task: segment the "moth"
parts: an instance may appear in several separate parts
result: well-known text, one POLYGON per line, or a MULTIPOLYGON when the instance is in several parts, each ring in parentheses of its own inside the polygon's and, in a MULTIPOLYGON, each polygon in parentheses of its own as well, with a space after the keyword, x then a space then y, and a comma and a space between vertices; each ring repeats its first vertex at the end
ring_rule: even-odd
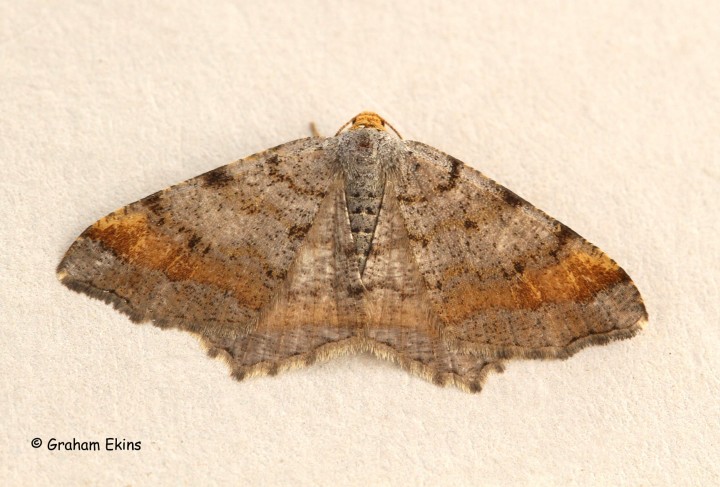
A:
POLYGON ((423 143, 405 140, 378 114, 363 111, 331 137, 313 137, 292 141, 221 167, 151 195, 111 213, 87 228, 70 247, 56 270, 63 285, 111 304, 134 321, 185 330, 198 336, 212 357, 224 358, 236 379, 278 372, 344 354, 369 352, 439 385, 454 385, 472 393, 480 390, 489 371, 501 372, 506 359, 566 358, 586 346, 634 336, 648 319, 640 293, 626 272, 599 249, 522 198, 453 157, 423 143))

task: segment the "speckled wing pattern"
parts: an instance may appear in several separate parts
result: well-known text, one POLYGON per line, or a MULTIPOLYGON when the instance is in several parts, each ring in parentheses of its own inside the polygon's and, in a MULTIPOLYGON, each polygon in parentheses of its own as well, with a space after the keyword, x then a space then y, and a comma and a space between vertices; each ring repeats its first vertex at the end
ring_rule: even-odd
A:
POLYGON ((58 268, 60 280, 69 287, 109 302, 138 322, 150 321, 159 326, 181 328, 198 334, 210 344, 223 344, 251 331, 288 277, 288 272, 325 198, 334 174, 317 139, 305 139, 288 143, 220 168, 151 195, 114 212, 87 228, 68 250, 58 268))
POLYGON ((427 285, 427 293, 443 328, 445 338, 456 349, 490 359, 521 358, 565 358, 587 345, 633 336, 648 318, 640 294, 627 273, 605 254, 565 225, 551 218, 512 192, 454 158, 422 143, 407 142, 412 154, 403 161, 397 181, 401 213, 409 231, 410 242, 418 266, 427 285))
POLYGON ((641 297, 627 274, 601 251, 521 198, 450 156, 418 142, 408 142, 389 136, 377 114, 360 114, 349 130, 329 139, 316 137, 290 142, 220 168, 154 194, 111 213, 88 228, 70 247, 57 269, 60 280, 70 288, 110 303, 136 321, 186 330, 198 335, 210 355, 224 358, 236 379, 276 372, 346 353, 371 352, 439 385, 453 384, 467 391, 479 391, 489 371, 500 371, 508 358, 565 358, 585 346, 633 336, 647 318, 641 297))

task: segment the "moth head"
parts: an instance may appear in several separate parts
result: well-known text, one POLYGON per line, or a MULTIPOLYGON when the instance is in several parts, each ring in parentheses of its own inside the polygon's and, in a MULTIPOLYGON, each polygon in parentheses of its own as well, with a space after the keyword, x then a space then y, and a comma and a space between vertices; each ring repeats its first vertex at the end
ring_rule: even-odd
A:
POLYGON ((362 112, 356 116, 351 120, 351 126, 348 130, 355 130, 363 128, 370 128, 382 131, 385 131, 386 121, 376 113, 367 111, 366 112, 362 112))
POLYGON ((337 135, 341 133, 345 128, 349 126, 348 130, 373 129, 380 131, 386 131, 388 126, 399 138, 402 138, 395 128, 379 115, 373 112, 368 111, 364 111, 354 117, 340 128, 336 134, 337 135))

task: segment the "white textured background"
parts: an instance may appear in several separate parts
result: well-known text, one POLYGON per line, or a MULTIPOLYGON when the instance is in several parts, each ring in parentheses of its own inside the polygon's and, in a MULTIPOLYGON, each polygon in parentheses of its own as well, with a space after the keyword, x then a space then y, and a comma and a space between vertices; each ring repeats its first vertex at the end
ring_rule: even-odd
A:
POLYGON ((175 485, 179 484, 390 485, 604 485, 707 485, 720 483, 719 371, 720 189, 720 2, 649 1, 399 2, 364 1, 56 2, 2 0, 0 4, 0 478, 1 485, 175 485), (369 357, 346 358, 271 378, 232 382, 223 364, 207 358, 191 335, 136 325, 106 305, 70 291, 57 283, 53 270, 68 246, 86 226, 113 210, 157 190, 259 150, 308 135, 308 121, 315 120, 327 135, 364 108, 380 112, 408 139, 421 140, 458 157, 501 182, 597 244, 629 272, 644 295, 651 318, 647 330, 633 340, 587 349, 565 362, 515 362, 501 376, 491 376, 480 396, 437 387, 369 357), (106 436, 143 442, 140 452, 55 452, 30 447, 32 437, 102 441, 106 436))

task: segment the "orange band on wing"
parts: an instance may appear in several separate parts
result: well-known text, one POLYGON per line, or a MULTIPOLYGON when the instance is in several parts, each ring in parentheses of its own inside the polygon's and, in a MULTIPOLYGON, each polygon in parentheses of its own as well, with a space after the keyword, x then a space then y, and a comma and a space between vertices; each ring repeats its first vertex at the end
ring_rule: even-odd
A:
POLYGON ((243 267, 237 266, 233 269, 234 274, 230 275, 226 265, 203 256, 194 255, 188 249, 153 229, 148 223, 147 216, 140 212, 117 216, 112 214, 100 220, 87 230, 85 236, 98 242, 129 263, 141 268, 146 268, 163 272, 171 281, 184 281, 191 280, 196 283, 210 284, 231 291, 242 305, 252 309, 259 309, 269 300, 268 289, 250 275, 243 276, 243 267))
POLYGON ((513 309, 536 309, 546 303, 577 302, 586 301, 600 291, 611 287, 616 283, 629 279, 626 273, 605 255, 594 256, 583 252, 574 252, 557 264, 542 269, 525 270, 518 279, 507 281, 505 285, 495 280, 489 286, 478 288, 469 283, 463 283, 453 290, 451 300, 446 303, 445 309, 450 322, 459 323, 484 309, 496 308, 513 309))

